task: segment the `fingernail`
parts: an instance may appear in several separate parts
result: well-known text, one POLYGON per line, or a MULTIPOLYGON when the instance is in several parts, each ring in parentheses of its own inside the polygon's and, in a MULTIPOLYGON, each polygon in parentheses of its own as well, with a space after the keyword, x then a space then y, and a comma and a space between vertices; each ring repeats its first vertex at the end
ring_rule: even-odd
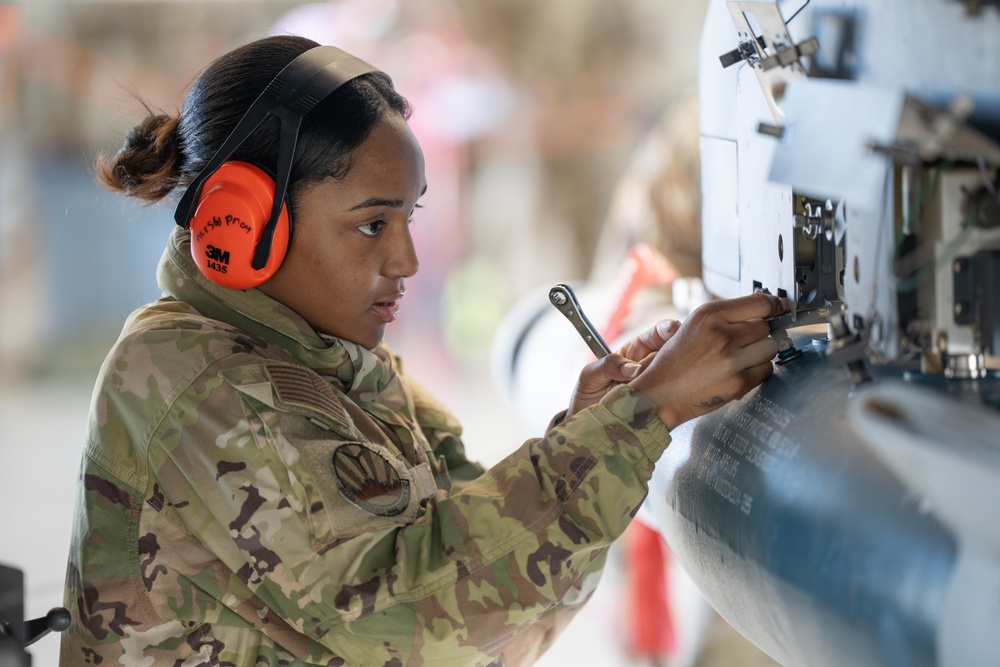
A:
POLYGON ((631 362, 629 362, 622 365, 622 372, 632 378, 634 378, 638 375, 641 368, 640 364, 631 362))

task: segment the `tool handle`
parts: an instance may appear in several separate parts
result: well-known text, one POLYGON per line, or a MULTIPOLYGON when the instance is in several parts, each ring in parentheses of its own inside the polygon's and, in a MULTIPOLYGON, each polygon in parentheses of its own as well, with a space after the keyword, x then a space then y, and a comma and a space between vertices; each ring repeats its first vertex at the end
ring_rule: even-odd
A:
POLYGON ((571 287, 560 283, 551 288, 549 292, 549 300, 571 323, 597 358, 610 354, 610 349, 583 312, 571 287))

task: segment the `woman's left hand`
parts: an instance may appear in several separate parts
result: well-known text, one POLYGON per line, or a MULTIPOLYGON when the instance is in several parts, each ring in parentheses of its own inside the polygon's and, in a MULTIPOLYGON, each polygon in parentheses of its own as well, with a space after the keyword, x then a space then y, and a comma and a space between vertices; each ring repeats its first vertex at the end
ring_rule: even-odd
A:
POLYGON ((645 331, 625 343, 619 350, 589 364, 583 368, 572 395, 566 417, 597 403, 614 387, 628 382, 637 377, 643 368, 648 365, 654 355, 679 328, 680 324, 677 320, 661 320, 645 331))

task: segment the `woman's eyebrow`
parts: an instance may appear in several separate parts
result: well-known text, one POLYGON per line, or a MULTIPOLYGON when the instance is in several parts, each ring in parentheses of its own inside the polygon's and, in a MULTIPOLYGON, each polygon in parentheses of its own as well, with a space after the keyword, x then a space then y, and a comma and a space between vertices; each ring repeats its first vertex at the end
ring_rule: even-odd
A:
POLYGON ((393 200, 377 197, 372 197, 348 209, 349 211, 353 211, 373 207, 383 207, 400 208, 403 204, 403 200, 393 200))
MULTIPOLYGON (((348 209, 348 211, 354 211, 366 208, 377 207, 401 208, 404 203, 402 200, 396 199, 389 199, 378 197, 372 197, 348 209)), ((421 192, 421 196, 426 193, 427 187, 425 186, 421 192)))

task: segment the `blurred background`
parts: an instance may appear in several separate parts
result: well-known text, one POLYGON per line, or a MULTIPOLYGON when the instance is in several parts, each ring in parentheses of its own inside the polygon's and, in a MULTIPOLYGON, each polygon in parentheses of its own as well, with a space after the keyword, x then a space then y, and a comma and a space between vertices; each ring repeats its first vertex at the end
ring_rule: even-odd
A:
MULTIPOLYGON (((705 1, 613 0, 345 0, 335 2, 130 0, 0 2, 0 452, 0 562, 26 571, 26 615, 33 618, 60 604, 78 461, 94 377, 129 311, 159 297, 153 273, 172 224, 172 205, 143 206, 101 191, 92 180, 95 155, 115 151, 147 106, 176 113, 187 88, 209 61, 240 44, 272 33, 295 33, 341 47, 386 70, 415 109, 410 123, 425 152, 429 189, 413 227, 422 264, 387 338, 414 373, 462 418, 471 454, 490 465, 534 434, 498 387, 490 364, 491 345, 505 315, 524 298, 555 283, 614 275, 625 254, 600 249, 622 211, 634 213, 619 236, 641 236, 642 226, 655 226, 647 191, 631 189, 625 174, 643 165, 666 118, 689 106, 696 84, 695 64, 705 1)), ((544 664, 638 664, 626 648, 617 558, 595 600, 544 664)), ((48 636, 32 649, 36 665, 55 665, 58 639, 48 636)), ((696 216, 697 182, 674 175, 696 201, 686 206, 696 216)), ((694 125, 681 132, 696 139, 694 125)))

